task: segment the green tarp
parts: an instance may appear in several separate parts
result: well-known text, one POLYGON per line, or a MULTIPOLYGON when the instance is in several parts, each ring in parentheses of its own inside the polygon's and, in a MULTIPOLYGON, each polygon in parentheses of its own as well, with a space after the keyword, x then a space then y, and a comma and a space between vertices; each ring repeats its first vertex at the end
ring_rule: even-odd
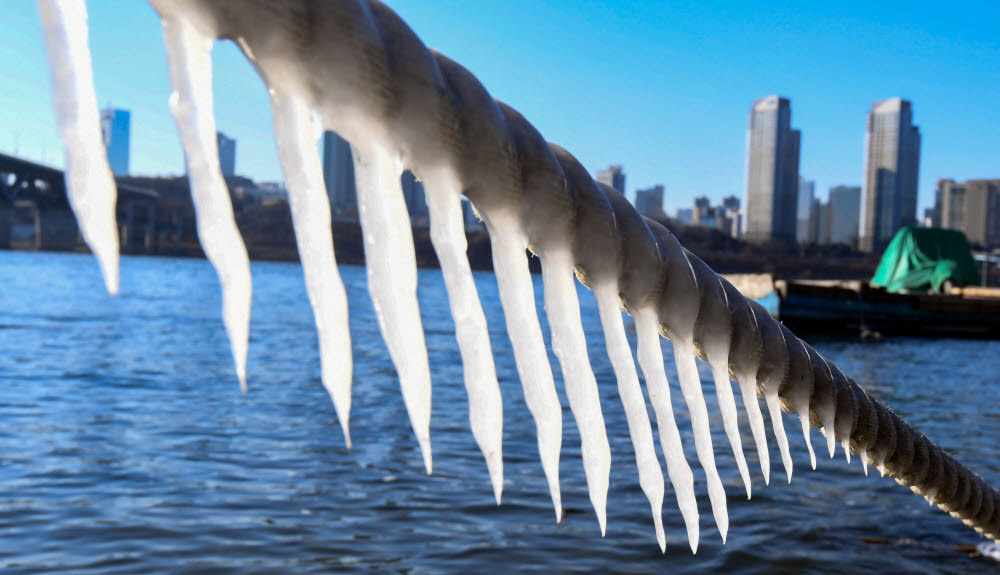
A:
POLYGON ((947 279, 956 287, 979 284, 979 275, 965 235, 960 231, 938 228, 922 228, 908 227, 900 230, 887 248, 870 284, 877 287, 882 285, 888 292, 911 291, 939 291, 947 279))

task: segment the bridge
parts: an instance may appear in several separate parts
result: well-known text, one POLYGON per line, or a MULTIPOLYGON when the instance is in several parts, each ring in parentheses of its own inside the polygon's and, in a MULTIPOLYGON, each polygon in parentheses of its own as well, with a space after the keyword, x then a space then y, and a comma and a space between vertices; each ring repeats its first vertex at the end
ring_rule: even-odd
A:
MULTIPOLYGON (((68 201, 63 171, 10 155, 0 153, 0 249, 29 249, 49 251, 74 251, 86 249, 68 201)), ((160 196, 157 192, 135 186, 119 183, 116 210, 122 252, 155 253, 157 246, 156 226, 160 196)))

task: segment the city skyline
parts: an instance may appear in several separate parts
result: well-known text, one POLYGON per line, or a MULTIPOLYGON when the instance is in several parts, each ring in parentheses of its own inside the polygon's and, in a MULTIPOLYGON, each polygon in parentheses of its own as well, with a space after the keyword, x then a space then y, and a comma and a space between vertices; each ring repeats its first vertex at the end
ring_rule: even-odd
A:
MULTIPOLYGON (((741 194, 744 186, 743 135, 746 102, 762 94, 781 93, 796 102, 796 124, 808 134, 800 169, 824 191, 835 185, 862 183, 864 152, 860 127, 872 102, 898 94, 916 103, 925 137, 919 192, 920 208, 932 207, 937 178, 992 178, 992 158, 1000 157, 1000 117, 990 103, 999 99, 1000 72, 988 63, 1000 60, 1000 42, 987 22, 999 9, 991 3, 947 12, 916 5, 900 10, 858 2, 759 11, 733 2, 719 2, 715 9, 683 9, 663 3, 582 6, 563 0, 538 6, 519 0, 494 6, 390 0, 426 43, 468 66, 500 98, 521 110, 549 140, 565 145, 593 173, 611 163, 624 163, 633 189, 664 183, 667 212, 689 205, 695 196, 741 194), (595 35, 608 38, 601 42, 583 41, 595 35), (768 65, 781 55, 782 66, 768 65)), ((183 162, 176 130, 166 104, 170 93, 159 21, 146 3, 120 3, 97 0, 89 2, 98 102, 111 102, 133 111, 132 172, 154 175, 183 173, 183 162)), ((59 167, 64 161, 51 106, 51 92, 37 12, 32 2, 12 3, 4 13, 9 24, 0 33, 0 72, 14 80, 0 98, 0 150, 59 167)), ((234 45, 220 42, 214 51, 217 122, 239 141, 247 175, 259 181, 281 180, 266 90, 234 45)))

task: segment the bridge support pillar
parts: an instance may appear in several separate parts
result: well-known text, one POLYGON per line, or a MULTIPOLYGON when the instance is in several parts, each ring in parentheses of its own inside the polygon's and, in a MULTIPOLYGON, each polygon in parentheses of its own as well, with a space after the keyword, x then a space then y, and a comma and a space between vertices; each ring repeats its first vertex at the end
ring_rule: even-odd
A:
POLYGON ((53 209, 49 210, 40 210, 38 216, 39 220, 36 241, 38 249, 45 251, 75 251, 79 233, 77 223, 73 214, 69 209, 53 209))
POLYGON ((14 215, 14 210, 12 205, 0 202, 0 249, 10 249, 14 215))

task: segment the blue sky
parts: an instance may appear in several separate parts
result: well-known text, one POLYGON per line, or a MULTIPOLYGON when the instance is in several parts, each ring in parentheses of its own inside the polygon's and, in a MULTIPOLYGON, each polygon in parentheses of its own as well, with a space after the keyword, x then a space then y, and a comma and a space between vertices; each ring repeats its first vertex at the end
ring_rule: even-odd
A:
MULTIPOLYGON (((930 206, 937 178, 1000 178, 1000 2, 710 2, 697 7, 666 1, 604 2, 589 0, 387 0, 430 46, 441 50, 476 73, 494 95, 521 110, 548 139, 568 147, 593 172, 611 163, 624 163, 630 190, 658 183, 666 185, 666 209, 689 206, 695 196, 743 195, 746 115, 753 99, 776 93, 791 98, 793 125, 803 131, 801 174, 816 181, 820 196, 837 183, 861 185, 865 118, 872 101, 898 96, 913 100, 915 119, 923 134, 919 205, 930 206)), ((170 92, 160 26, 153 10, 142 1, 90 0, 91 38, 99 103, 132 109, 132 172, 148 174, 180 173, 183 169, 181 150, 167 103, 170 92)), ((61 167, 62 154, 53 116, 43 40, 34 1, 7 0, 0 35, 0 149, 61 167)), ((259 180, 281 180, 265 88, 233 46, 219 43, 214 53, 216 111, 219 128, 238 139, 237 170, 259 180)))

